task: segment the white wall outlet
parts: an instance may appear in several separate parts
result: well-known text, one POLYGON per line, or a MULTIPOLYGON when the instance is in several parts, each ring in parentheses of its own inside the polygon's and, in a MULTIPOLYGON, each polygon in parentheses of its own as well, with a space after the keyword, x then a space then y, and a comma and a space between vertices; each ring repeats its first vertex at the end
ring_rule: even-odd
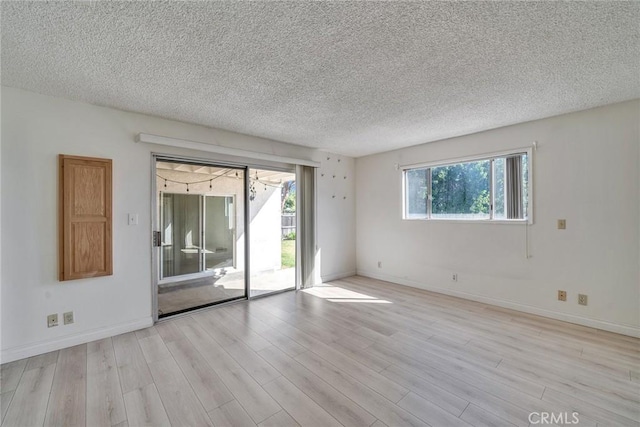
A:
POLYGON ((73 324, 74 322, 74 315, 73 311, 69 311, 71 312, 65 312, 63 315, 63 319, 64 325, 73 324))
POLYGON ((453 273, 452 276, 452 281, 457 282, 458 280, 458 275, 457 273, 453 273))
POLYGON ((566 301, 567 297, 567 295, 566 291, 562 290, 558 290, 558 300, 561 301, 566 301))
POLYGON ((128 225, 138 225, 138 214, 136 213, 132 213, 128 214, 128 225))
POLYGON ((58 314, 51 314, 47 316, 47 325, 49 328, 52 327, 58 326, 58 314))
POLYGON ((588 300, 588 298, 586 294, 579 294, 578 297, 578 304, 580 305, 587 306, 588 300))
POLYGON ((380 268, 382 268, 382 262, 380 261, 377 262, 377 267, 380 268))

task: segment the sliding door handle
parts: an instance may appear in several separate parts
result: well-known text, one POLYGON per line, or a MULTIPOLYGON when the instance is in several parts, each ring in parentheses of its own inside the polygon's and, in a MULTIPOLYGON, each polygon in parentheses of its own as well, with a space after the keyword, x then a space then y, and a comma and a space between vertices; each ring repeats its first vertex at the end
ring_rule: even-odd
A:
POLYGON ((153 231, 153 241, 152 243, 153 247, 160 247, 162 244, 162 238, 161 231, 153 231))

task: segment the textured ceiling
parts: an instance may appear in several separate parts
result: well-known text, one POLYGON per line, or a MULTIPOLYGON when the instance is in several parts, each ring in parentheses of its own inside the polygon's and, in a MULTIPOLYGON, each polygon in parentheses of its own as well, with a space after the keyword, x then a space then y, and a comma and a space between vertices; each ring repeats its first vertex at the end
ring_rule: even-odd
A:
POLYGON ((429 2, 423 3, 375 2, 2 2, 2 84, 60 97, 170 118, 357 156, 398 148, 640 97, 640 4, 619 2, 467 2, 429 2))

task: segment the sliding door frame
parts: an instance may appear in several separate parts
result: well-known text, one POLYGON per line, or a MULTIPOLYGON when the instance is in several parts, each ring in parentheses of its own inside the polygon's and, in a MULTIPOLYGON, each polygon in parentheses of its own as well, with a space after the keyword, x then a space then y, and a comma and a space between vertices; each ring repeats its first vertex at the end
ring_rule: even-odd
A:
POLYGON ((244 171, 244 215, 245 263, 244 268, 245 274, 244 278, 245 292, 244 296, 209 304, 189 310, 182 310, 174 314, 177 315, 184 312, 191 312, 207 308, 214 305, 219 305, 239 300, 249 300, 288 291, 300 289, 299 272, 302 266, 298 261, 299 243, 296 243, 296 278, 294 288, 290 288, 263 295, 259 295, 251 297, 250 292, 250 229, 251 215, 249 198, 250 190, 250 182, 249 169, 257 169, 296 173, 296 183, 298 179, 296 164, 288 167, 281 167, 257 163, 251 159, 232 161, 218 160, 204 157, 196 157, 185 155, 168 154, 151 152, 151 264, 152 284, 151 288, 152 298, 152 316, 154 323, 159 322, 158 307, 158 287, 160 267, 159 263, 161 247, 153 246, 153 234, 160 229, 158 211, 158 193, 156 177, 157 173, 156 167, 157 161, 164 161, 176 163, 193 164, 205 166, 216 166, 228 167, 244 171))
MULTIPOLYGON (((251 296, 250 291, 250 286, 248 290, 249 294, 248 300, 252 300, 295 290, 294 291, 301 289, 300 273, 302 266, 299 255, 300 238, 296 237, 295 251, 296 253, 295 259, 294 286, 266 293, 263 293, 251 296)), ((250 166, 249 169, 282 172, 287 172, 295 175, 296 185, 296 194, 299 194, 298 187, 299 169, 296 165, 292 165, 292 168, 276 168, 269 166, 250 166)), ((296 233, 299 237, 299 216, 297 211, 298 201, 298 197, 296 195, 296 233)), ((250 176, 249 178, 249 188, 250 186, 250 176)), ((250 245, 248 245, 248 246, 250 250, 250 245)))
MULTIPOLYGON (((223 167, 227 167, 243 171, 244 189, 244 208, 245 257, 248 257, 248 250, 249 228, 250 221, 246 214, 249 200, 248 189, 249 178, 248 173, 249 168, 246 164, 222 161, 212 159, 157 153, 152 153, 151 158, 151 220, 152 252, 151 250, 152 266, 152 317, 155 324, 160 318, 158 312, 158 289, 161 266, 159 264, 161 247, 153 245, 153 234, 160 229, 158 210, 157 167, 157 162, 162 161, 185 164, 192 164, 204 166, 223 167)), ((210 306, 222 304, 243 299, 248 299, 249 293, 249 271, 248 267, 249 259, 245 258, 244 296, 232 298, 195 307, 191 309, 180 310, 174 313, 169 314, 167 317, 210 307, 210 306)))

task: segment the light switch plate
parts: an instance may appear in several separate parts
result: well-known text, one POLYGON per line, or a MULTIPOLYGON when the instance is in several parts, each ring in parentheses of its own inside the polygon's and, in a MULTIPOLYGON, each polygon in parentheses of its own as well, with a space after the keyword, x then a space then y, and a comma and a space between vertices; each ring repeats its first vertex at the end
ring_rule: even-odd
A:
POLYGON ((557 224, 557 228, 562 230, 566 229, 566 219, 558 219, 557 224))

